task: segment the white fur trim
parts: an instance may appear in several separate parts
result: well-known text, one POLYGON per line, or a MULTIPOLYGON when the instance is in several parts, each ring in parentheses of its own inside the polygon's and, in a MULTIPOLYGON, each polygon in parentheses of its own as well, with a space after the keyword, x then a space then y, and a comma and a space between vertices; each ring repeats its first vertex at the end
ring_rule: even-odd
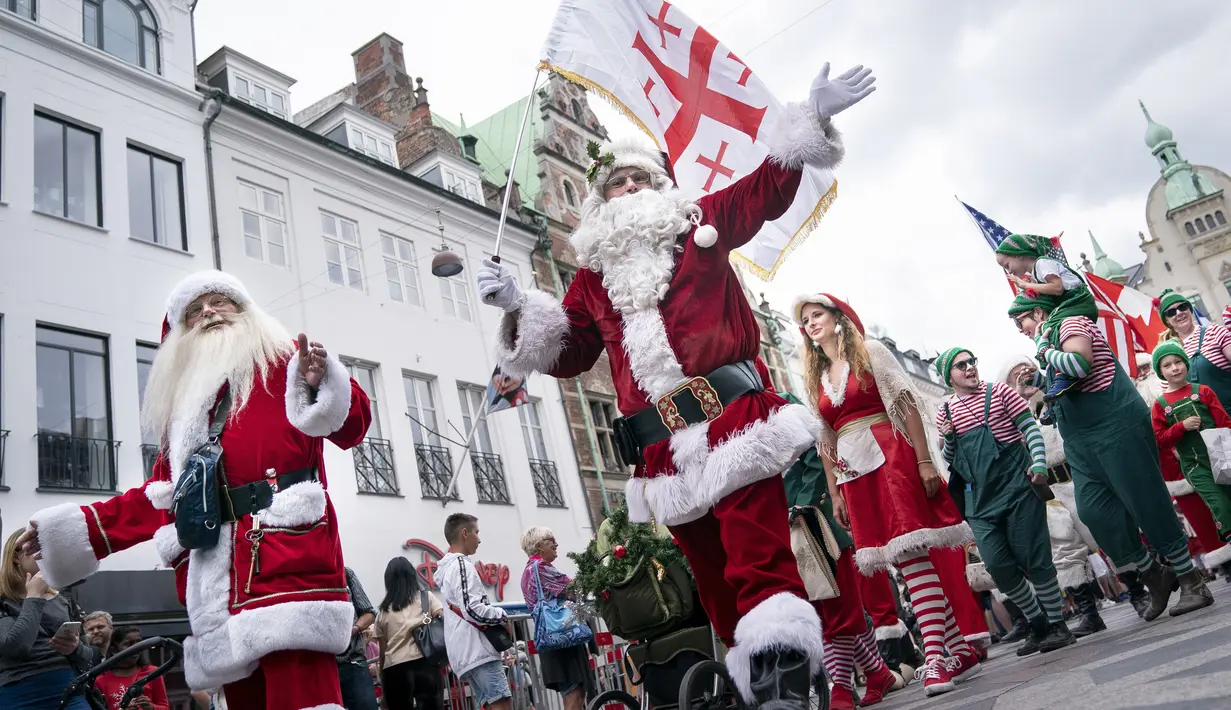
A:
POLYGON ((335 357, 328 357, 326 372, 317 390, 315 402, 311 402, 309 390, 305 380, 299 370, 300 355, 297 351, 287 364, 286 412, 289 422, 303 433, 313 437, 326 437, 338 431, 345 423, 350 411, 352 393, 350 376, 345 366, 335 357))
POLYGON ((160 558, 166 566, 172 567, 185 551, 179 542, 174 523, 164 525, 154 532, 153 539, 160 558))
POLYGON ((1166 481, 1166 485, 1169 493, 1174 499, 1182 496, 1196 494, 1195 490, 1189 481, 1185 479, 1171 481, 1166 481))
POLYGON ((821 292, 814 294, 802 294, 796 297, 793 303, 792 311, 796 324, 802 326, 802 310, 805 305, 810 304, 817 304, 832 309, 837 309, 831 298, 821 292))
POLYGON ((1063 504, 1055 501, 1049 501, 1049 504, 1045 506, 1047 527, 1049 535, 1053 540, 1067 540, 1075 536, 1075 525, 1071 514, 1063 504))
POLYGON ((1207 552, 1203 558, 1204 562, 1207 567, 1216 567, 1231 561, 1231 545, 1226 544, 1212 552, 1207 552))
POLYGON ((499 364, 504 374, 517 379, 524 379, 534 372, 546 372, 556 363, 562 350, 565 337, 569 330, 568 317, 557 299, 544 291, 533 290, 525 293, 525 300, 520 309, 503 317, 499 326, 497 352, 499 364), (517 335, 516 340, 512 337, 515 328, 517 335))
POLYGON ((41 550, 39 566, 45 580, 52 588, 64 588, 85 578, 97 571, 100 563, 89 540, 88 525, 83 507, 76 503, 64 503, 35 513, 30 519, 38 528, 38 540, 41 550))
POLYGON ((622 314, 623 346, 628 355, 630 371, 641 390, 647 394, 651 402, 682 385, 686 380, 682 368, 671 347, 662 317, 657 307, 653 307, 622 314))
POLYGON ((855 551, 856 564, 865 576, 869 576, 878 571, 887 569, 893 564, 936 548, 961 548, 973 541, 973 533, 965 521, 954 525, 942 528, 923 528, 891 539, 885 547, 861 548, 855 551))
POLYGON ((823 657, 823 643, 820 620, 811 603, 789 593, 778 593, 759 603, 738 622, 735 631, 735 645, 727 653, 726 662, 729 673, 735 685, 746 702, 753 703, 750 674, 752 658, 764 652, 778 650, 793 650, 802 652, 808 657, 813 675, 820 671, 823 657))
POLYGON ((1084 564, 1078 565, 1057 565, 1056 568, 1058 586, 1062 589, 1069 589, 1078 587, 1087 582, 1096 581, 1092 569, 1088 564, 1084 564))
POLYGON ((765 134, 764 141, 769 147, 769 159, 785 168, 797 170, 807 165, 828 169, 838 167, 845 154, 845 149, 839 132, 829 119, 822 120, 812 109, 802 103, 790 103, 785 106, 769 131, 765 134))
POLYGON ((874 636, 877 641, 896 639, 905 637, 909 631, 903 621, 899 620, 896 624, 889 626, 874 627, 874 636))
POLYGON ((253 303, 252 298, 242 283, 233 275, 214 270, 206 270, 189 275, 178 283, 169 294, 166 306, 167 318, 172 329, 177 330, 182 327, 185 311, 190 303, 197 298, 208 293, 217 293, 227 296, 241 306, 247 306, 253 303))
POLYGON ((697 425, 673 435, 670 445, 677 474, 648 478, 635 478, 625 487, 632 521, 645 523, 649 518, 633 518, 634 511, 639 514, 651 513, 659 523, 677 525, 700 518, 726 496, 739 489, 758 481, 780 475, 807 449, 814 445, 817 420, 806 406, 789 404, 776 410, 764 420, 755 422, 709 449, 707 425, 697 425))
POLYGON ((661 184, 667 177, 661 153, 650 144, 640 138, 620 138, 604 143, 600 148, 600 156, 610 152, 614 157, 613 165, 601 167, 596 174, 594 182, 590 186, 590 193, 603 200, 603 186, 614 172, 619 169, 629 167, 641 168, 655 177, 655 189, 663 189, 661 184))
POLYGON ((185 680, 191 688, 214 688, 246 678, 255 670, 261 657, 279 650, 299 650, 340 653, 348 646, 355 610, 350 602, 286 601, 273 606, 244 610, 232 615, 229 605, 233 551, 232 523, 225 523, 220 532, 220 543, 211 549, 189 551, 186 605, 193 634, 184 641, 185 680))
POLYGON ((981 632, 974 634, 964 634, 963 637, 968 643, 978 643, 986 641, 990 642, 991 636, 990 632, 981 632))
POLYGON ((716 228, 708 224, 703 224, 696 227, 693 236, 693 241, 701 248, 709 248, 716 244, 718 234, 716 228))
POLYGON ((835 388, 827 372, 822 378, 822 389, 834 407, 840 407, 844 401, 849 382, 850 366, 850 361, 843 361, 839 377, 841 384, 840 389, 835 388))
POLYGON ((144 489, 145 495, 150 501, 153 507, 158 510, 170 510, 172 506, 172 502, 174 494, 174 485, 168 481, 159 481, 151 480, 145 484, 144 489))
POLYGON ((1064 450, 1064 443, 1057 427, 1053 425, 1047 426, 1040 425, 1040 429, 1045 447, 1046 459, 1046 463, 1049 468, 1058 466, 1067 462, 1067 457, 1064 450))
POLYGON ((303 710, 346 710, 343 706, 335 704, 330 703, 330 704, 319 705, 308 708, 304 708, 303 710))
POLYGON ((274 494, 270 507, 259 514, 262 525, 269 527, 297 527, 312 524, 322 519, 325 515, 327 496, 322 484, 317 481, 306 481, 291 486, 274 494))

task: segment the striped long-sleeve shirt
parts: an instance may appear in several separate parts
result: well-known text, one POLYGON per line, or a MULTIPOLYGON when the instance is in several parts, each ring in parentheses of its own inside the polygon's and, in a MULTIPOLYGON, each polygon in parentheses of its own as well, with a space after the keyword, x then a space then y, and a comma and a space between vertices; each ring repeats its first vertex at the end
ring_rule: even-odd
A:
MULTIPOLYGON (((1046 452, 1041 430, 1026 401, 1005 383, 996 381, 993 386, 987 423, 997 441, 1002 443, 1025 442, 1032 460, 1031 473, 1047 473, 1046 452)), ((988 383, 984 382, 975 391, 963 396, 951 395, 947 401, 947 407, 941 407, 936 419, 938 428, 951 416, 954 434, 945 436, 942 452, 947 462, 952 463, 956 450, 956 437, 982 426, 984 422, 983 415, 988 383)))

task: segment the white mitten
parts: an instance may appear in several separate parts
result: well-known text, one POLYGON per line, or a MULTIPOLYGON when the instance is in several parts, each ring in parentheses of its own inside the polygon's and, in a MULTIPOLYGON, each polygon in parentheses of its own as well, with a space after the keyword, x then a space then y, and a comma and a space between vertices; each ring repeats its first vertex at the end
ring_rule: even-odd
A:
POLYGON ((480 296, 486 304, 502 308, 507 312, 513 312, 520 308, 525 299, 524 295, 517 285, 514 278, 509 270, 501 264, 494 262, 489 259, 484 259, 482 268, 478 270, 476 279, 480 296))
POLYGON ((860 65, 848 70, 834 80, 829 79, 830 64, 826 61, 811 87, 809 97, 810 107, 823 119, 830 118, 860 101, 874 91, 875 77, 871 75, 871 69, 860 65))

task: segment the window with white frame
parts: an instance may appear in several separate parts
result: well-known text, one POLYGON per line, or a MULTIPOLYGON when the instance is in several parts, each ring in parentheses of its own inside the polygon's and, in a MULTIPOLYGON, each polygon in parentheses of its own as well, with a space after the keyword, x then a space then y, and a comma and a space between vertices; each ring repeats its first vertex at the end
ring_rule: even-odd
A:
POLYGON ((464 275, 438 278, 444 310, 447 315, 467 321, 472 321, 468 282, 463 278, 464 275))
POLYGON ((17 14, 30 20, 37 20, 37 9, 36 0, 0 0, 0 9, 4 9, 17 14))
POLYGON ((127 154, 128 174, 130 233, 134 238, 183 250, 187 249, 184 224, 182 167, 180 163, 166 158, 136 146, 129 145, 127 154))
POLYGON ((381 239, 386 278, 390 298, 396 301, 418 306, 422 305, 417 265, 414 244, 406 239, 382 233, 381 239))
POLYGON ((160 72, 159 31, 156 19, 148 5, 141 0, 84 0, 82 4, 82 24, 83 41, 129 63, 156 73, 160 72))
POLYGON ((356 381, 367 395, 370 401, 371 423, 366 434, 367 438, 383 439, 378 404, 378 390, 376 386, 376 365, 352 360, 344 360, 343 362, 352 378, 356 381))
POLYGON ((247 257, 283 267, 287 267, 286 230, 284 200, 281 193, 246 182, 239 181, 239 200, 245 251, 247 257))
POLYGON ((589 404, 596 437, 599 443, 600 457, 606 472, 621 472, 625 469, 620 463, 616 453, 615 438, 612 423, 618 416, 612 403, 600 400, 589 400, 589 404))
POLYGON ((411 422, 412 439, 416 446, 441 446, 439 434, 438 417, 438 406, 435 400, 436 396, 433 380, 420 376, 403 373, 403 382, 407 405, 407 412, 411 422))
POLYGON ((445 188, 454 193, 481 204, 482 200, 480 188, 477 181, 446 169, 443 171, 445 188))
POLYGON ((234 74, 233 81, 233 97, 283 119, 288 119, 288 107, 287 98, 284 94, 247 77, 234 74))
POLYGON ((540 418, 537 400, 530 400, 517 408, 522 428, 523 436, 529 457, 533 459, 548 460, 547 448, 540 418))
POLYGON ((388 141, 383 139, 352 125, 348 124, 351 148, 390 165, 395 165, 392 144, 388 141))
POLYGON ((100 138, 99 133, 51 116, 36 112, 34 119, 34 207, 36 211, 91 225, 102 226, 100 138))
POLYGON ((357 225, 354 221, 322 211, 321 216, 322 230, 325 246, 328 278, 332 283, 363 291, 360 244, 357 225))

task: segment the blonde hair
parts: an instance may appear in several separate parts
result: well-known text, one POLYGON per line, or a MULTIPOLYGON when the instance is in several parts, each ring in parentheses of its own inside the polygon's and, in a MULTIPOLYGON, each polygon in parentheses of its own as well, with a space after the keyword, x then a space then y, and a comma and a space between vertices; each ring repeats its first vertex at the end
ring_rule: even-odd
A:
POLYGON ((554 534, 549 528, 538 526, 533 526, 524 531, 520 539, 520 545, 524 552, 528 556, 532 556, 538 553, 538 549, 544 541, 554 538, 554 534))
POLYGON ((24 573, 19 569, 17 561, 17 539, 25 532, 25 528, 19 528, 9 536, 4 544, 1 563, 3 568, 0 572, 0 597, 17 601, 25 599, 25 588, 26 578, 24 573))
MULTIPOLYGON (((848 317, 837 310, 822 306, 835 319, 835 326, 842 328, 838 338, 838 357, 848 362, 861 390, 866 390, 867 384, 863 378, 872 371, 869 354, 864 342, 864 338, 848 317)), ((814 410, 818 407, 820 394, 832 363, 818 343, 810 342, 804 349, 804 362, 808 394, 814 410)), ((845 382, 840 386, 846 388, 845 382)))

